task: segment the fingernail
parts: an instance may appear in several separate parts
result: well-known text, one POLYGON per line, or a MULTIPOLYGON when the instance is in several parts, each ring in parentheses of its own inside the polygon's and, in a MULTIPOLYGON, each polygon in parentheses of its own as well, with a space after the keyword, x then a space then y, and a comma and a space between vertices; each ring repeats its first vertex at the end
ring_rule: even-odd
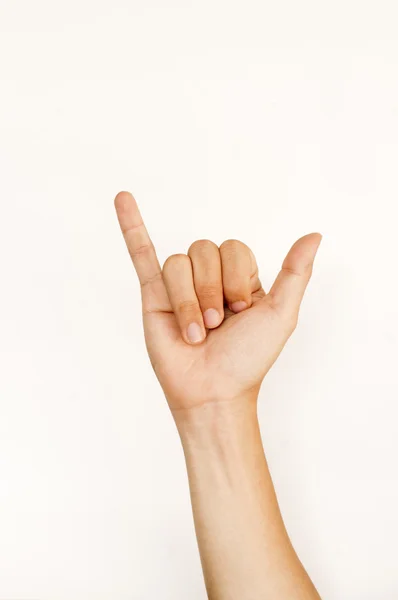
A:
POLYGON ((230 309, 234 312, 239 312, 247 308, 247 303, 244 301, 238 301, 236 302, 235 302, 230 305, 230 309))
POLYGON ((219 313, 216 309, 212 308, 208 308, 203 314, 205 324, 207 328, 215 327, 220 323, 221 317, 219 313))
POLYGON ((201 328, 198 323, 192 322, 194 323, 190 323, 187 329, 187 336, 188 340, 192 343, 197 343, 203 340, 203 333, 201 328))

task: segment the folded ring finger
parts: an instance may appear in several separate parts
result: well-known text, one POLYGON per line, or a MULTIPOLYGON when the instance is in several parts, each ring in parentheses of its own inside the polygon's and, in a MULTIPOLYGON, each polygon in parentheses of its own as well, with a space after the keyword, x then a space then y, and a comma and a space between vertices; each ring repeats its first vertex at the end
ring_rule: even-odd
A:
POLYGON ((166 261, 163 267, 163 277, 169 299, 183 337, 186 342, 190 344, 196 344, 202 342, 206 336, 206 331, 198 299, 195 291, 191 259, 187 255, 181 254, 177 254, 169 257, 166 261))

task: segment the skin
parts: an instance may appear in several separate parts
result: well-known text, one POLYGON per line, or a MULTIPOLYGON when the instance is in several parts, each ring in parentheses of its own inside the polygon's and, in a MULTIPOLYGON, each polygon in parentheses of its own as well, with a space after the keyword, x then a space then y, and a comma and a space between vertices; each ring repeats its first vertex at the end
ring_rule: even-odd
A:
POLYGON ((131 194, 123 191, 116 194, 115 203, 118 220, 141 286, 143 324, 147 350, 156 375, 163 389, 180 435, 186 461, 196 533, 209 600, 307 600, 320 598, 291 544, 282 519, 263 449, 257 418, 257 399, 262 381, 297 325, 301 301, 312 273, 314 260, 321 238, 320 233, 312 233, 297 240, 288 253, 270 290, 266 293, 260 282, 256 260, 248 246, 237 240, 227 240, 219 246, 208 240, 194 241, 187 253, 170 256, 161 268, 136 202, 131 194))

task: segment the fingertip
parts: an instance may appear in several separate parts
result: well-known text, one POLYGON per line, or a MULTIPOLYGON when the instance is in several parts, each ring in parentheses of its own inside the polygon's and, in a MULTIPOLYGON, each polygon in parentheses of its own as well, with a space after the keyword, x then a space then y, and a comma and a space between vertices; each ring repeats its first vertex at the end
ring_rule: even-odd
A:
POLYGON ((317 232, 314 233, 306 234, 300 238, 294 243, 284 261, 285 266, 292 262, 293 269, 295 265, 301 265, 308 266, 313 262, 322 239, 322 235, 317 232))
POLYGON ((248 308, 248 303, 245 301, 237 301, 230 304, 229 307, 232 312, 237 313, 241 312, 247 308, 248 308))
POLYGON ((296 241, 296 244, 310 242, 319 245, 321 242, 323 237, 321 233, 319 232, 313 232, 303 236, 296 241))
POLYGON ((191 345, 196 345, 200 344, 204 341, 206 337, 206 333, 200 325, 195 322, 191 322, 188 326, 186 330, 186 341, 191 345))
POLYGON ((320 232, 314 232, 308 235, 313 238, 315 244, 316 242, 317 246, 318 248, 321 242, 322 242, 323 236, 320 232))
POLYGON ((208 329, 210 329, 218 327, 221 323, 223 319, 222 315, 220 313, 217 309, 213 308, 208 308, 210 309, 205 310, 203 314, 203 317, 205 325, 208 329))
POLYGON ((116 195, 114 199, 114 203, 115 207, 118 212, 124 210, 130 205, 132 200, 134 201, 134 199, 131 193, 127 191, 119 191, 116 195))
POLYGON ((309 236, 313 245, 312 248, 313 256, 314 260, 317 253, 323 238, 322 234, 318 232, 314 232, 316 233, 309 234, 309 236))

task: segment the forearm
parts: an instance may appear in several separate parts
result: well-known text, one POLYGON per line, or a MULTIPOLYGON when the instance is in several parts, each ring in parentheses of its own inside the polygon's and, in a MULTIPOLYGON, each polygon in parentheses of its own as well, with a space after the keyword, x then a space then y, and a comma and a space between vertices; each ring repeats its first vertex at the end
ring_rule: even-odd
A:
POLYGON ((196 532, 209 600, 308 600, 320 598, 299 560, 290 542, 283 523, 263 450, 257 416, 256 397, 238 399, 230 402, 208 403, 189 411, 178 411, 174 414, 184 449, 188 473, 196 532))

